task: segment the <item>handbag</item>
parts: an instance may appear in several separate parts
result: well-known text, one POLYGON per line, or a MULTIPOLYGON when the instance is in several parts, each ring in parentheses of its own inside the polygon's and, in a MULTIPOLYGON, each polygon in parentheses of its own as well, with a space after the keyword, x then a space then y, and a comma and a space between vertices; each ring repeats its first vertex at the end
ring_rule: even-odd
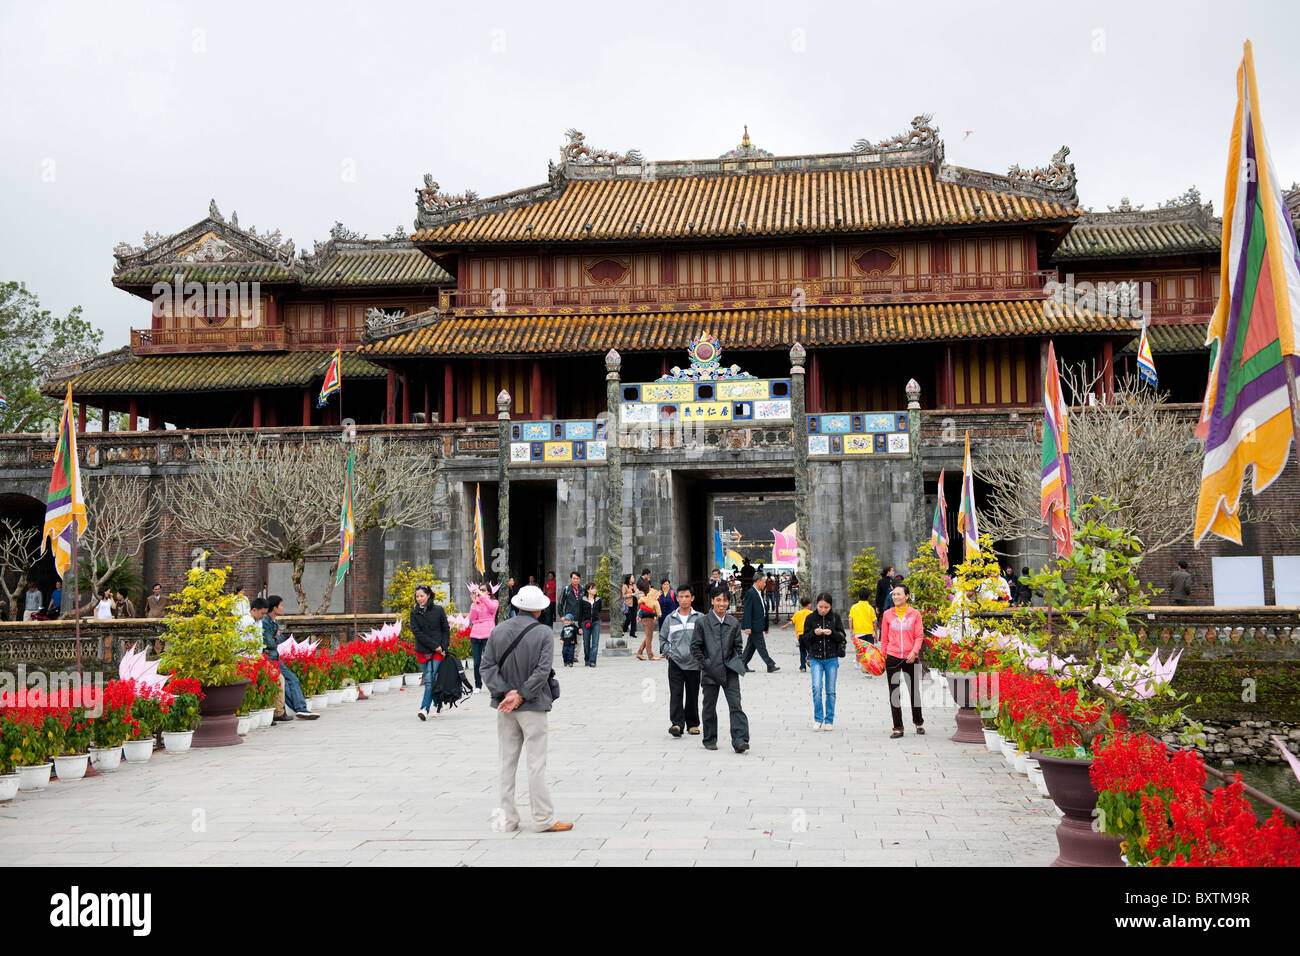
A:
MULTIPOLYGON (((540 621, 536 621, 533 625, 527 628, 514 640, 498 662, 498 668, 508 658, 525 636, 536 627, 549 627, 540 621)), ((553 667, 548 674, 548 684, 553 700, 560 699, 560 686, 553 667)))

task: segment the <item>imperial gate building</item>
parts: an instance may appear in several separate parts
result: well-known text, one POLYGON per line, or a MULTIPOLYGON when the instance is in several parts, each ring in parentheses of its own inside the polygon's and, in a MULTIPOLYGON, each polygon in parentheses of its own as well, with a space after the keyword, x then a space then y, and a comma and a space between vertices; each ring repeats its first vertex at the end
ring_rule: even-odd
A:
MULTIPOLYGON (((359 610, 379 610, 383 582, 399 562, 433 563, 448 581, 468 581, 476 491, 501 574, 591 573, 606 554, 616 575, 646 567, 677 580, 703 581, 713 564, 714 501, 720 497, 783 495, 793 499, 808 579, 841 597, 852 556, 872 544, 883 559, 903 567, 927 532, 941 468, 955 501, 965 432, 973 442, 1038 441, 1048 341, 1064 363, 1092 363, 1100 372, 1097 401, 1106 401, 1131 363, 1141 321, 1090 296, 1060 302, 1059 288, 1105 283, 1148 283, 1146 312, 1163 386, 1175 402, 1198 403, 1206 376, 1205 328, 1218 294, 1219 222, 1193 189, 1158 209, 1082 210, 1066 148, 1040 167, 995 174, 949 164, 938 131, 922 115, 897 137, 848 144, 842 153, 774 157, 748 139, 716 158, 664 161, 593 148, 573 129, 542 183, 497 196, 450 195, 428 174, 416 192, 416 227, 371 240, 338 226, 308 254, 211 206, 205 218, 177 233, 117 247, 114 286, 140 298, 142 323, 127 346, 51 376, 45 393, 61 397, 70 383, 83 431, 93 415, 105 428, 82 436, 86 468, 148 475, 163 494, 168 475, 201 465, 185 449, 214 430, 256 429, 284 440, 338 440, 339 406, 315 407, 324 364, 336 345, 343 347, 343 415, 366 431, 435 448, 441 462, 429 529, 372 533, 358 541, 359 610), (107 431, 111 411, 127 416, 127 431, 107 431)), ((43 495, 49 450, 29 437, 0 437, 0 507, 16 513, 43 495)), ((145 579, 178 585, 196 542, 175 531, 145 548, 139 562, 145 579)), ((1041 564, 1041 544, 999 542, 1016 563, 1041 564)), ((264 580, 267 557, 244 556, 236 570, 246 585, 264 580)), ((1294 511, 1297 489, 1290 471, 1274 493, 1294 511)), ((1283 547, 1272 539, 1247 542, 1247 554, 1283 547)))

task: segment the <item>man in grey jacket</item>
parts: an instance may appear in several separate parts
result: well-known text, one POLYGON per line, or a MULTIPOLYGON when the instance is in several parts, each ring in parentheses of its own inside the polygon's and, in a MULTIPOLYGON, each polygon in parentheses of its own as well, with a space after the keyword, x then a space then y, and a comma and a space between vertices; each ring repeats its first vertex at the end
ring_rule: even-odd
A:
POLYGON ((749 749, 749 726, 741 705, 740 676, 746 669, 741 657, 743 640, 739 622, 727 612, 730 602, 729 595, 717 592, 712 599, 712 609, 694 628, 691 644, 692 655, 700 666, 703 691, 703 744, 706 749, 717 750, 718 723, 716 710, 719 691, 724 691, 729 711, 730 736, 735 751, 742 754, 749 749))
POLYGON ((534 828, 539 832, 559 832, 573 829, 573 822, 556 822, 546 775, 548 717, 553 701, 550 684, 554 655, 554 632, 539 620, 552 604, 545 594, 533 584, 521 588, 510 602, 521 613, 497 625, 489 635, 482 659, 482 678, 491 695, 491 706, 498 711, 497 725, 500 762, 500 809, 502 826, 507 832, 518 829, 520 819, 515 799, 516 776, 521 750, 526 748, 531 810, 534 828))
POLYGON ((692 609, 693 592, 689 582, 678 586, 676 592, 677 608, 663 618, 660 629, 660 654, 668 659, 668 678, 670 697, 670 735, 680 738, 684 726, 693 736, 700 733, 699 703, 700 666, 691 653, 691 639, 698 623, 703 620, 704 615, 692 609))

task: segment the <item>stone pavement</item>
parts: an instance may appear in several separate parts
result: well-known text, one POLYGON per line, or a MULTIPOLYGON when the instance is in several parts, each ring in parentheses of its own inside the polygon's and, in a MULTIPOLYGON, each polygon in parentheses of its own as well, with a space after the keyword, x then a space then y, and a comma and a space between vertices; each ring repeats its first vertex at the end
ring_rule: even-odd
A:
MULTIPOLYGON (((497 772, 495 718, 485 694, 424 724, 414 715, 420 701, 414 688, 326 710, 320 719, 253 731, 242 746, 172 755, 159 750, 150 762, 91 779, 60 784, 0 805, 0 865, 272 865, 287 864, 472 865, 1047 865, 1056 856, 1054 809, 1026 780, 981 746, 951 743, 954 710, 927 707, 928 735, 891 740, 884 678, 865 678, 847 657, 840 670, 836 727, 832 733, 812 732, 809 676, 799 672, 791 631, 777 631, 768 639, 782 670, 750 674, 741 682, 753 749, 739 756, 727 744, 725 702, 719 699, 720 750, 705 752, 698 737, 668 736, 666 663, 603 655, 597 669, 563 668, 555 657, 564 695, 551 713, 548 773, 559 819, 577 822, 570 833, 493 832, 497 772)), ((519 788, 521 817, 529 825, 522 759, 519 788)))

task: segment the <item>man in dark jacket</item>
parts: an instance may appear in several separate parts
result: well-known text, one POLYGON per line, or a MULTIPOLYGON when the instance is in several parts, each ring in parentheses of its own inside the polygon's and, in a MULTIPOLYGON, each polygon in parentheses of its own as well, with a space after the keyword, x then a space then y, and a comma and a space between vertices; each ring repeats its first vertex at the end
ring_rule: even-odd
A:
POLYGON ((765 643, 765 634, 767 627, 766 611, 763 599, 763 592, 768 582, 765 575, 757 574, 753 581, 753 586, 745 592, 743 616, 741 627, 748 640, 744 653, 743 661, 746 671, 750 670, 749 663, 756 651, 765 662, 769 673, 777 671, 778 667, 768 653, 765 643))
POLYGON ((742 636, 739 622, 728 613, 729 596, 718 592, 712 599, 712 610, 694 627, 690 644, 692 656, 700 666, 703 695, 703 745, 708 750, 717 750, 718 720, 716 710, 719 691, 724 692, 729 712, 729 727, 732 744, 737 754, 749 750, 749 724, 741 705, 740 676, 746 669, 741 656, 742 636))
MULTIPOLYGON (((450 629, 445 610, 432 600, 432 591, 429 586, 422 584, 416 586, 414 595, 415 603, 411 610, 410 622, 417 658, 423 672, 424 692, 422 703, 417 715, 422 722, 430 716, 430 707, 434 704, 435 681, 440 661, 434 658, 446 655, 450 646, 450 629)), ((440 704, 433 714, 440 713, 440 704)))
POLYGON ((1179 561, 1178 566, 1171 576, 1169 590, 1172 603, 1177 606, 1186 606, 1192 604, 1192 584, 1193 580, 1186 561, 1179 561))
POLYGON ((562 621, 567 616, 576 622, 580 615, 582 598, 581 575, 576 571, 571 571, 569 583, 560 594, 558 598, 557 618, 562 621))
POLYGON ((893 589, 896 585, 895 574, 895 569, 891 566, 882 569, 881 576, 877 584, 876 592, 875 605, 878 619, 883 616, 885 610, 893 607, 892 596, 893 589))
MULTIPOLYGON (((283 598, 278 595, 272 595, 263 602, 267 613, 261 620, 264 654, 269 660, 280 661, 278 650, 280 630, 279 618, 283 610, 283 598)), ((280 671, 282 688, 284 695, 285 717, 290 710, 297 719, 317 719, 319 714, 310 712, 297 677, 291 669, 282 665, 280 671)))
POLYGON ((729 588, 726 581, 723 580, 721 568, 714 568, 704 594, 706 598, 710 603, 714 595, 718 593, 725 593, 729 594, 729 588))

